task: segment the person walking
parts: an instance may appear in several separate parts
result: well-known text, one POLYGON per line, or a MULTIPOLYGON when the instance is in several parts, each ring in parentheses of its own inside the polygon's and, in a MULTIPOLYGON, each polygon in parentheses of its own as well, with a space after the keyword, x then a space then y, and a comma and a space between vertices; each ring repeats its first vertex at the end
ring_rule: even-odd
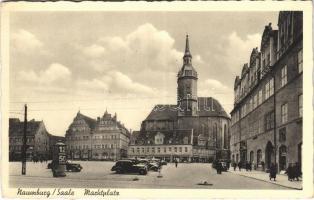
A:
POLYGON ((235 162, 233 162, 233 167, 235 172, 236 171, 237 163, 235 162))
POLYGON ((302 174, 301 171, 301 167, 299 163, 297 162, 296 161, 294 168, 295 168, 294 172, 295 170, 295 177, 293 177, 297 179, 297 181, 299 181, 299 177, 300 178, 302 174))
POLYGON ((239 161, 238 165, 239 171, 241 171, 242 165, 241 161, 239 161))
POLYGON ((176 158, 175 160, 175 165, 176 169, 178 165, 178 162, 176 158))
POLYGON ((289 165, 287 169, 286 170, 285 174, 287 174, 288 178, 289 181, 293 181, 294 177, 294 173, 293 170, 294 170, 291 163, 289 163, 289 165))
POLYGON ((249 171, 249 162, 247 160, 245 165, 246 171, 249 171))
POLYGON ((264 161, 261 161, 262 169, 262 171, 265 171, 265 165, 264 161))
POLYGON ((276 175, 277 171, 276 166, 273 162, 270 167, 269 174, 270 181, 271 179, 275 179, 273 180, 276 181, 276 175))
POLYGON ((222 170, 222 163, 221 162, 217 162, 216 168, 217 172, 217 174, 221 174, 222 170))

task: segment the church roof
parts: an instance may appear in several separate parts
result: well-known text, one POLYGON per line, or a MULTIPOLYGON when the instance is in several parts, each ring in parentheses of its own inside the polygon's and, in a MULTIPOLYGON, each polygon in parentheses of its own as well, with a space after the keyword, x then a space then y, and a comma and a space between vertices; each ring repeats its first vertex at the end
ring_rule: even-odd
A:
MULTIPOLYGON (((215 99, 211 97, 198 97, 199 112, 198 112, 200 117, 222 117, 229 118, 228 114, 226 113, 224 109, 219 102, 215 99)), ((152 121, 165 120, 174 121, 177 119, 178 113, 178 106, 176 105, 162 105, 160 104, 155 106, 145 120, 146 121, 152 121)))
POLYGON ((147 117, 145 120, 169 120, 171 121, 176 120, 177 116, 177 105, 166 105, 158 104, 160 105, 155 105, 155 106, 151 112, 147 117))
POLYGON ((199 112, 199 116, 202 117, 221 117, 230 118, 223 108, 219 102, 219 101, 214 98, 210 97, 198 97, 199 112))

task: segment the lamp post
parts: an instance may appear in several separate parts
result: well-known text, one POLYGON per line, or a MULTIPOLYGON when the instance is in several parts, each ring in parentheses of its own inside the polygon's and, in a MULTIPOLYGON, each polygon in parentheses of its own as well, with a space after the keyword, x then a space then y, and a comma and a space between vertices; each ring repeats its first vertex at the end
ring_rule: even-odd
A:
POLYGON ((24 120, 24 124, 23 139, 23 143, 21 155, 22 159, 21 158, 22 162, 22 175, 25 175, 26 173, 26 149, 27 151, 26 140, 27 124, 27 105, 25 104, 24 120))

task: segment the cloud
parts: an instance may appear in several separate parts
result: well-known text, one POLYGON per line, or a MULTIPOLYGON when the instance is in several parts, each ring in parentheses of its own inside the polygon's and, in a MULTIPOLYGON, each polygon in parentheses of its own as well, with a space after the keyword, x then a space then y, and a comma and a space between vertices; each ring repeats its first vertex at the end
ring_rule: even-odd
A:
POLYGON ((228 87, 219 81, 214 79, 206 79, 205 81, 201 81, 199 84, 199 90, 201 95, 212 94, 210 95, 221 94, 229 94, 229 93, 233 94, 232 89, 228 87))
MULTIPOLYGON (((127 74, 132 73, 136 73, 140 70, 146 69, 150 69, 154 71, 165 71, 172 72, 177 71, 177 66, 180 65, 183 53, 175 49, 174 44, 175 40, 170 35, 167 31, 159 30, 150 23, 146 23, 138 27, 133 31, 123 37, 102 37, 95 41, 92 45, 82 48, 83 54, 89 59, 93 58, 94 60, 92 63, 93 67, 96 71, 99 71, 105 63, 107 67, 102 71, 108 70, 108 67, 112 69, 117 67, 122 72, 127 74)), ((203 61, 199 55, 195 57, 197 61, 201 62, 203 61)))
POLYGON ((213 97, 220 101, 221 105, 223 106, 227 113, 228 113, 232 110, 233 104, 233 89, 230 88, 221 82, 215 79, 206 79, 205 81, 201 81, 199 84, 198 96, 200 96, 209 97, 207 96, 213 97))
POLYGON ((87 47, 84 47, 83 49, 83 53, 87 56, 93 58, 97 58, 103 56, 105 52, 105 48, 99 45, 95 44, 91 45, 87 47))
POLYGON ((35 51, 43 46, 43 44, 35 35, 28 31, 23 29, 19 29, 18 31, 12 34, 11 38, 13 46, 17 50, 21 51, 25 53, 31 53, 28 51, 30 51, 33 53, 35 53, 31 51, 35 51))
POLYGON ((70 79, 71 77, 71 72, 68 68, 61 64, 57 63, 52 63, 47 69, 40 71, 37 74, 36 72, 32 70, 28 71, 23 71, 23 70, 19 72, 18 73, 19 80, 34 83, 42 84, 46 85, 51 84, 58 81, 65 81, 70 79))
POLYGON ((142 96, 142 95, 146 96, 155 95, 155 89, 152 88, 134 81, 131 78, 124 74, 119 71, 113 70, 106 72, 103 76, 99 78, 95 78, 91 80, 78 80, 77 83, 77 89, 94 90, 101 91, 105 93, 115 94, 122 95, 130 95, 130 94, 142 96))
POLYGON ((250 54, 253 48, 259 46, 261 38, 261 34, 258 34, 260 33, 245 35, 247 36, 243 39, 238 36, 237 32, 233 31, 233 32, 223 38, 223 42, 217 46, 217 53, 214 54, 213 58, 216 59, 220 59, 220 63, 223 65, 226 65, 229 70, 234 73, 240 73, 241 70, 244 63, 248 63, 250 54))

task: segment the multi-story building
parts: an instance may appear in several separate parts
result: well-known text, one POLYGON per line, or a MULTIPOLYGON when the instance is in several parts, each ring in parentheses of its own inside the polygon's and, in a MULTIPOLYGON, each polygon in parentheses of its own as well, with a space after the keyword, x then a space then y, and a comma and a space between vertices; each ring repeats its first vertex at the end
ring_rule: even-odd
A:
MULTIPOLYGON (((27 160, 30 160, 36 157, 39 159, 48 159, 50 154, 49 147, 49 136, 44 124, 43 121, 36 121, 33 119, 27 122, 26 140, 27 150, 26 152, 27 160)), ((23 143, 24 129, 24 121, 21 121, 17 118, 10 118, 9 121, 9 161, 16 161, 21 160, 21 156, 23 143)))
POLYGON ((116 113, 113 117, 106 111, 103 116, 96 119, 90 118, 78 112, 76 116, 66 132, 67 155, 69 159, 98 160, 116 160, 127 156, 127 148, 129 143, 130 133, 124 126, 122 123, 117 120, 117 116, 116 113))
POLYGON ((302 132, 302 113, 303 105, 302 100, 303 84, 302 80, 303 74, 303 55, 302 51, 303 47, 303 26, 302 28, 303 19, 302 12, 294 11, 285 11, 279 13, 278 24, 278 30, 273 30, 271 23, 265 27, 261 40, 260 52, 256 47, 252 51, 249 64, 244 64, 241 75, 235 78, 234 91, 235 98, 233 110, 231 112, 231 138, 230 143, 231 155, 231 159, 237 162, 242 161, 249 161, 256 164, 257 169, 262 169, 263 164, 267 170, 272 163, 277 164, 279 170, 285 169, 289 163, 301 162, 302 132))
POLYGON ((185 53, 183 57, 183 65, 177 76, 177 105, 156 105, 146 119, 142 122, 140 131, 132 135, 131 144, 128 150, 128 156, 135 157, 153 157, 162 158, 171 161, 175 158, 182 160, 200 162, 206 162, 211 161, 216 158, 223 158, 228 159, 229 147, 229 128, 230 118, 217 100, 211 97, 198 97, 197 92, 197 86, 198 74, 192 64, 192 56, 190 52, 189 39, 187 35, 186 42, 185 53))

